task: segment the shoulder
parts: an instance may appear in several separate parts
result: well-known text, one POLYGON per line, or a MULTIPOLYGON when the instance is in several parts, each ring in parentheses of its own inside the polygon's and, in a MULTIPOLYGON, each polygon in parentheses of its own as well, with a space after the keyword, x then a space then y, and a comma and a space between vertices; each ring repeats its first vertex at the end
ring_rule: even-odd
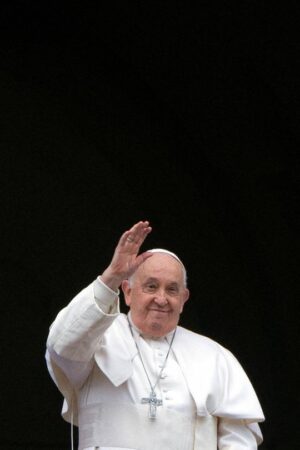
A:
POLYGON ((177 329, 177 335, 182 339, 188 340, 195 343, 208 346, 213 348, 217 348, 222 347, 218 342, 209 337, 180 326, 178 326, 177 329))
POLYGON ((229 380, 239 380, 246 379, 247 377, 240 363, 234 354, 228 349, 216 341, 208 337, 189 330, 182 327, 178 327, 178 340, 176 341, 177 349, 185 360, 189 362, 194 368, 196 373, 199 368, 206 373, 210 373, 212 378, 217 377, 219 383, 223 383, 229 380))
POLYGON ((195 351, 208 353, 215 356, 220 355, 224 355, 231 352, 218 342, 209 337, 195 332, 180 326, 178 326, 177 329, 178 342, 190 349, 192 348, 195 351))

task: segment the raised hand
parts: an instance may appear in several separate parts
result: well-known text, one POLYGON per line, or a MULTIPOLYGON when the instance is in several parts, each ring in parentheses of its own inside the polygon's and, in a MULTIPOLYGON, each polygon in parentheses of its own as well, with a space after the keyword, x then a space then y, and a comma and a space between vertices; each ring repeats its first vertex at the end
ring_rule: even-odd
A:
POLYGON ((124 279, 126 279, 132 275, 143 261, 153 254, 146 252, 139 254, 140 248, 148 234, 152 231, 148 221, 140 221, 135 224, 128 230, 123 233, 115 249, 113 257, 110 264, 101 276, 104 283, 108 285, 111 289, 116 290, 121 284, 124 279))

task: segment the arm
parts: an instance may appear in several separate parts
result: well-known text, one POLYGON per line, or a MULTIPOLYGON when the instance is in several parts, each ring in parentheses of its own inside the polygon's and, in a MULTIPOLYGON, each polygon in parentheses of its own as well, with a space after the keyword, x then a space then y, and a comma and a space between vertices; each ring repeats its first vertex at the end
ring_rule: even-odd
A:
POLYGON ((118 293, 112 291, 102 283, 100 279, 98 279, 80 292, 64 309, 60 311, 55 320, 51 326, 47 342, 47 354, 48 362, 53 369, 55 365, 61 369, 73 386, 79 388, 90 373, 93 365, 93 356, 98 345, 100 345, 101 338, 107 329, 113 322, 119 313, 118 293))
POLYGON ((257 450, 257 446, 258 444, 255 436, 247 425, 241 420, 233 420, 225 418, 220 418, 218 422, 218 450, 257 450))
POLYGON ((92 367, 94 354, 101 341, 101 337, 119 314, 118 299, 118 289, 123 280, 130 276, 145 259, 151 256, 151 253, 137 254, 144 240, 151 230, 148 222, 139 222, 122 235, 115 250, 111 263, 97 280, 82 291, 71 301, 69 305, 60 312, 51 326, 47 342, 47 358, 50 366, 52 361, 55 366, 60 368, 64 374, 71 382, 73 386, 80 387, 88 375, 92 367))
POLYGON ((222 356, 219 362, 219 381, 222 386, 222 400, 214 412, 218 418, 218 445, 220 450, 257 450, 263 439, 258 423, 264 421, 264 415, 255 391, 247 375, 239 362, 231 352, 221 346, 222 356))

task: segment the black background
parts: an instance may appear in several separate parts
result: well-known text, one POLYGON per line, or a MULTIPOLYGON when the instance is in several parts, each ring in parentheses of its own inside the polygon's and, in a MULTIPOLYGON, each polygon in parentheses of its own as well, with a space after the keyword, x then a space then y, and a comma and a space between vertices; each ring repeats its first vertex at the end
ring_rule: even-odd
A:
POLYGON ((266 416, 262 429, 265 439, 262 450, 296 449, 298 443, 296 417, 298 394, 296 383, 297 358, 296 295, 297 214, 296 179, 298 172, 298 74, 296 70, 299 47, 296 1, 286 5, 255 1, 229 2, 202 2, 195 7, 183 2, 109 2, 109 6, 102 3, 26 2, 1 2, 0 80, 1 110, 1 385, 1 449, 69 449, 69 426, 60 418, 61 396, 49 377, 44 360, 45 343, 49 326, 57 313, 80 289, 92 281, 108 264, 119 236, 136 221, 148 219, 154 228, 143 248, 164 247, 175 251, 186 263, 191 296, 181 320, 182 325, 211 337, 230 349, 239 359, 253 383, 266 416))

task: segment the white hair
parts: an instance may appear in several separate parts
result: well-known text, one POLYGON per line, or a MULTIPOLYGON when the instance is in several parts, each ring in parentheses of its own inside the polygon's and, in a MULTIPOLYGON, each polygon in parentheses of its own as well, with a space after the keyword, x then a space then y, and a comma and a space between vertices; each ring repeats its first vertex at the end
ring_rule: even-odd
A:
MULTIPOLYGON (((183 273, 183 279, 184 285, 186 288, 187 284, 187 274, 186 269, 183 263, 179 257, 173 252, 170 251, 166 249, 159 248, 155 248, 153 249, 147 250, 147 252, 154 253, 163 253, 168 255, 174 258, 181 264, 183 273)), ((128 279, 129 283, 131 284, 132 279, 134 275, 133 273, 128 279)))

